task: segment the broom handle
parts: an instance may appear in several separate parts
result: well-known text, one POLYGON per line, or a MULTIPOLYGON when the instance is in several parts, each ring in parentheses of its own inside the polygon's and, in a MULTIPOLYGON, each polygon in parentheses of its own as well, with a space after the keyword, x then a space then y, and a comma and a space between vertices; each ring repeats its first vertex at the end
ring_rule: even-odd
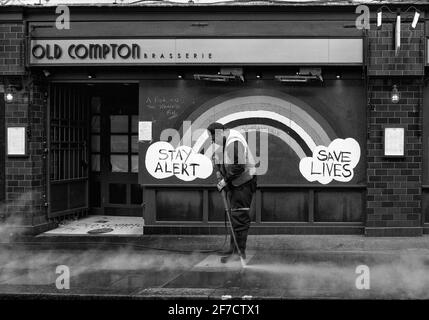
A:
POLYGON ((225 190, 222 190, 221 193, 227 215, 231 230, 231 235, 233 238, 234 243, 237 249, 239 256, 242 257, 242 254, 237 242, 234 230, 233 229, 231 218, 230 216, 231 212, 227 198, 227 195, 225 190))

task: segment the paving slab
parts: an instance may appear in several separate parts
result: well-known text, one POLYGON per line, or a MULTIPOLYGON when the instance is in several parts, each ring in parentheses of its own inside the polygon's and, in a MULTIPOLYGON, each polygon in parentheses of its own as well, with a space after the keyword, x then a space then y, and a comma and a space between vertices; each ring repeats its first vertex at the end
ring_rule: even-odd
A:
POLYGON ((143 236, 144 219, 141 217, 127 217, 115 216, 95 215, 76 220, 67 221, 55 229, 42 233, 43 236, 59 235, 68 236, 89 235, 93 236, 96 235, 123 236, 143 236))

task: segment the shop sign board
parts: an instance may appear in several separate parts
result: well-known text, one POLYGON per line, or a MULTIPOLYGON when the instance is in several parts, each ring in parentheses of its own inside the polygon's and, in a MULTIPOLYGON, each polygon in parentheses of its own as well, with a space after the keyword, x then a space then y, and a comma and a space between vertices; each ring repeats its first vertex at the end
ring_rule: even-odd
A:
POLYGON ((181 38, 179 39, 64 39, 52 40, 43 39, 32 40, 30 44, 29 61, 31 65, 71 65, 75 64, 108 65, 117 64, 140 65, 208 64, 309 64, 363 64, 363 46, 361 38, 342 39, 302 38, 238 38, 195 38, 189 39, 181 38))

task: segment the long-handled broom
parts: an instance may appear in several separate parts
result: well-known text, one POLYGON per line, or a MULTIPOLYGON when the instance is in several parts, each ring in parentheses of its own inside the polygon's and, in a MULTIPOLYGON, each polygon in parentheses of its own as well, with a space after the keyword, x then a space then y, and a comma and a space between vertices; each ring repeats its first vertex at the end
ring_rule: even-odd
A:
POLYGON ((233 238, 233 240, 237 250, 243 268, 246 267, 246 262, 238 245, 236 238, 235 233, 232 226, 231 217, 231 210, 228 201, 226 192, 223 188, 221 192, 221 193, 225 209, 228 218, 229 224, 231 231, 231 235, 233 238))

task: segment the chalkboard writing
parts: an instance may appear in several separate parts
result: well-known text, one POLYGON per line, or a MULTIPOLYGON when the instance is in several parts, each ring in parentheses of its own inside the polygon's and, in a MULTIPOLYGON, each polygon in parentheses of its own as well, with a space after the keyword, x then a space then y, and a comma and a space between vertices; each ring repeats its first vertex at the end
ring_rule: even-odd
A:
POLYGON ((145 165, 148 172, 157 179, 162 179, 174 176, 184 181, 191 181, 197 178, 203 179, 207 178, 212 174, 213 168, 211 160, 204 155, 195 153, 189 146, 181 146, 175 149, 170 143, 161 141, 153 144, 148 148, 145 159, 145 165))
POLYGON ((333 180, 344 182, 350 181, 354 175, 354 167, 358 164, 360 156, 360 147, 357 141, 352 138, 346 139, 335 139, 328 147, 322 146, 317 146, 313 151, 313 156, 304 158, 300 161, 299 168, 304 177, 311 182, 318 181, 323 184, 329 183, 333 180))

